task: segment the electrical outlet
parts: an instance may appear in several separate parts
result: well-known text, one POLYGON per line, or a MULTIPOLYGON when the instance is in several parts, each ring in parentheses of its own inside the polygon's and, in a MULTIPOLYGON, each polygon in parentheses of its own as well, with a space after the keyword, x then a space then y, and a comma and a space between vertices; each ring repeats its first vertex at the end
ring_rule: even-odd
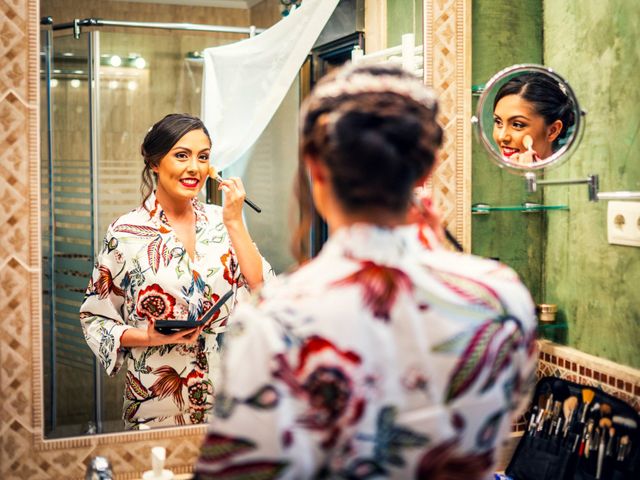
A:
POLYGON ((633 246, 640 247, 640 202, 622 201, 609 201, 608 205, 607 222, 607 227, 608 243, 629 246, 633 246))

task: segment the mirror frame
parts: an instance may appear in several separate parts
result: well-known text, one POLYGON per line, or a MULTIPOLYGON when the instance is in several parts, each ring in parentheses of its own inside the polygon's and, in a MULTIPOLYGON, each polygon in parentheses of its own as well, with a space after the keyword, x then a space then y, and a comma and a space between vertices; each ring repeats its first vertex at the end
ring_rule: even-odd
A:
POLYGON ((579 145, 584 131, 584 117, 586 113, 580 108, 578 99, 570 84, 560 75, 551 68, 535 64, 516 64, 499 71, 487 82, 478 101, 475 115, 471 119, 471 123, 474 124, 477 136, 492 160, 499 167, 516 174, 523 175, 530 172, 558 167, 567 160, 579 145), (549 157, 531 166, 514 164, 508 162, 499 154, 487 132, 483 127, 482 120, 485 106, 488 105, 489 95, 492 91, 500 86, 502 81, 508 78, 516 76, 515 73, 536 72, 550 76, 557 82, 566 88, 566 95, 573 100, 576 113, 575 118, 574 129, 567 142, 563 145, 549 157))
MULTIPOLYGON (((0 7, 4 25, 14 33, 5 51, 13 55, 0 66, 4 81, 0 95, 0 115, 7 119, 8 126, 0 130, 0 145, 13 162, 11 168, 0 170, 6 201, 0 208, 8 221, 0 239, 0 302, 6 315, 1 325, 0 350, 0 478, 84 478, 85 466, 93 456, 102 455, 108 457, 117 478, 139 478, 150 465, 150 450, 154 445, 167 447, 166 467, 178 474, 190 472, 199 452, 206 426, 180 427, 49 440, 44 437, 44 409, 42 365, 42 280, 40 205, 40 45, 39 0, 28 0, 14 5, 6 2, 0 7)), ((434 196, 445 212, 445 221, 468 250, 470 243, 470 177, 471 127, 468 121, 471 111, 471 6, 464 0, 425 0, 423 30, 425 40, 424 65, 427 74, 424 82, 433 87, 441 97, 441 118, 448 119, 445 124, 446 140, 433 179, 434 196)), ((386 12, 381 8, 384 17, 381 24, 386 24, 386 12)))

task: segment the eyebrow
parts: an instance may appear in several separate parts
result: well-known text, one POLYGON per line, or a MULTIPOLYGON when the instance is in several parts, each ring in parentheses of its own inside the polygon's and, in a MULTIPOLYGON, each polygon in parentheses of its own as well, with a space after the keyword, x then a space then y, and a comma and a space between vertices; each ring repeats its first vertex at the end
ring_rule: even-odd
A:
MULTIPOLYGON (((192 152, 192 150, 190 148, 182 146, 176 146, 172 148, 171 151, 178 150, 182 150, 190 152, 192 152)), ((200 150, 199 154, 200 153, 207 151, 210 151, 211 147, 207 147, 207 148, 200 150)))
MULTIPOLYGON (((514 115, 516 116, 509 117, 506 119, 511 121, 518 118, 526 119, 525 120, 529 121, 531 120, 527 117, 523 115, 514 115)), ((499 115, 495 114, 494 113, 494 117, 497 118, 502 119, 499 115)))

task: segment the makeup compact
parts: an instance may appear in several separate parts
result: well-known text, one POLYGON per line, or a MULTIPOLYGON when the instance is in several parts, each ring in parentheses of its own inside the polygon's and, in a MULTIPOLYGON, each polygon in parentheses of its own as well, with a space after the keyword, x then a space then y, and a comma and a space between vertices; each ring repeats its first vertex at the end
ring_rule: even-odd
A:
POLYGON ((178 319, 168 320, 157 320, 154 326, 155 330, 162 334, 169 335, 182 330, 196 328, 207 324, 213 317, 231 297, 233 294, 233 288, 227 292, 206 312, 197 320, 178 319))

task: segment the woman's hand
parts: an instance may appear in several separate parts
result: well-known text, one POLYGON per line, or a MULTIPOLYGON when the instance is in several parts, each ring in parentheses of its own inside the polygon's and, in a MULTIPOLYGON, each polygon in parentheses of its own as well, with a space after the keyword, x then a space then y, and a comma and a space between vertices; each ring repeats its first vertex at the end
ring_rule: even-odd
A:
POLYGON ((155 319, 147 319, 147 329, 139 328, 129 328, 124 331, 120 339, 120 343, 122 347, 147 347, 158 346, 168 344, 192 344, 196 342, 199 336, 202 331, 202 327, 182 330, 168 335, 163 334, 154 329, 155 319))
POLYGON ((434 207, 431 198, 425 195, 421 192, 416 192, 412 203, 409 209, 407 217, 408 223, 415 223, 424 228, 425 227, 429 228, 435 235, 437 240, 442 243, 445 239, 444 229, 442 223, 440 215, 434 207))
POLYGON ((223 210, 223 222, 228 229, 231 226, 242 222, 242 212, 243 204, 246 194, 242 181, 239 177, 230 177, 219 182, 218 189, 224 193, 223 210))
POLYGON ((147 321, 147 335, 149 343, 148 346, 157 346, 167 344, 192 344, 196 342, 202 330, 202 327, 180 330, 178 332, 170 334, 163 334, 159 332, 154 328, 155 320, 149 319, 147 321))
POLYGON ((219 182, 218 189, 224 192, 223 212, 223 222, 228 234, 232 245, 235 251, 240 270, 245 279, 252 290, 260 286, 263 281, 262 266, 262 259, 250 236, 242 218, 242 213, 243 203, 246 196, 245 190, 242 182, 239 177, 230 177, 219 182))
POLYGON ((519 165, 529 165, 535 163, 540 160, 540 158, 536 151, 532 149, 526 151, 521 153, 517 153, 508 158, 510 162, 519 165))

